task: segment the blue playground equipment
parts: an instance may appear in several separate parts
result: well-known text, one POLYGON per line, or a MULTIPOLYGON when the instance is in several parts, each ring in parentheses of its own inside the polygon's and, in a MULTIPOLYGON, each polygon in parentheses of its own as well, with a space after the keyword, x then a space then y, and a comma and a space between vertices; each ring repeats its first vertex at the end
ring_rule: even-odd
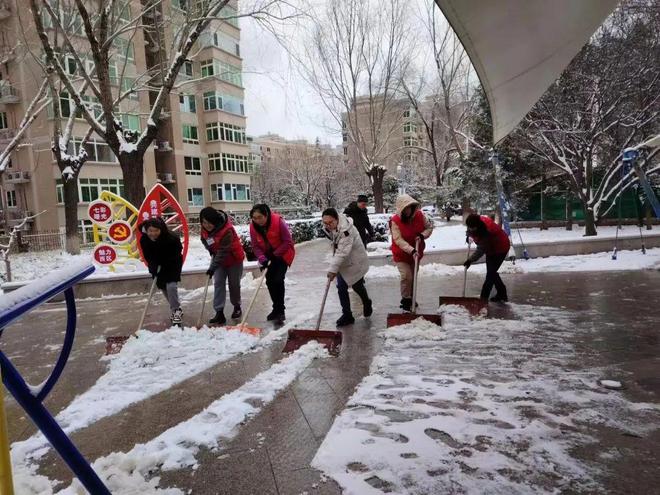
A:
MULTIPOLYGON (((0 348, 0 364, 3 384, 30 417, 89 493, 103 495, 111 493, 42 403, 57 382, 62 373, 70 354, 74 339, 77 319, 73 286, 94 272, 95 268, 91 263, 80 263, 52 273, 17 290, 5 295, 0 303, 0 338, 7 326, 17 319, 63 292, 67 309, 67 323, 63 347, 50 376, 39 389, 30 387, 0 348)), ((7 446, 0 445, 0 450, 7 446)))

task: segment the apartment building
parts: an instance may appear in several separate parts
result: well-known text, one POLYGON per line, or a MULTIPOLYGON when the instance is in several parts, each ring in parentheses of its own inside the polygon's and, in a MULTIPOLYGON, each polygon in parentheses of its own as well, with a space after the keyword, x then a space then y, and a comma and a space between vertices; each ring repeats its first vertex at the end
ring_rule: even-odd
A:
MULTIPOLYGON (((165 112, 166 119, 152 148, 145 156, 144 185, 147 190, 159 181, 176 196, 188 216, 195 218, 202 207, 208 205, 230 211, 245 211, 251 208, 251 165, 245 131, 244 93, 240 49, 240 30, 237 19, 217 20, 204 32, 181 71, 165 112)), ((168 51, 177 30, 193 3, 189 0, 166 0, 141 17, 146 29, 132 30, 116 39, 110 73, 118 92, 137 89, 118 105, 124 127, 139 131, 144 128, 156 93, 148 90, 139 82, 148 78, 150 87, 157 87, 160 71, 171 55, 168 51)), ((3 216, 11 227, 27 213, 45 211, 28 226, 34 230, 54 230, 64 226, 63 194, 60 175, 51 150, 53 127, 52 107, 40 115, 30 127, 19 148, 11 156, 11 165, 1 179, 3 216)), ((0 147, 5 146, 13 136, 43 77, 42 69, 18 42, 26 31, 25 24, 33 22, 29 16, 16 14, 22 0, 0 0, 0 95, 0 147)), ((122 195, 123 180, 119 163, 107 145, 94 135, 86 147, 90 159, 82 169, 78 182, 80 230, 87 233, 91 224, 86 220, 86 206, 105 189, 122 195)), ((143 1, 132 0, 118 13, 126 22, 143 12, 143 1)), ((84 120, 76 119, 70 151, 77 151, 87 130, 84 120)), ((63 117, 67 117, 75 106, 63 90, 55 100, 63 117)), ((74 15, 70 35, 81 45, 85 42, 74 12, 61 15, 74 15)), ((232 2, 222 11, 228 17, 236 14, 237 2, 232 2)), ((40 46, 36 38, 24 40, 33 51, 39 53, 40 46)), ((88 95, 89 108, 100 114, 100 104, 88 95)), ((64 65, 75 74, 75 61, 66 57, 64 65)), ((94 62, 83 58, 91 71, 94 62)))
MULTIPOLYGON (((408 167, 419 166, 427 156, 420 148, 429 147, 428 139, 423 126, 422 120, 408 99, 395 99, 389 103, 381 118, 382 105, 379 101, 373 105, 368 97, 357 98, 353 111, 343 116, 342 143, 345 162, 351 166, 359 166, 358 146, 351 138, 350 128, 357 128, 366 149, 371 149, 376 144, 378 163, 386 167, 388 175, 397 176, 408 167)), ((432 116, 433 99, 427 98, 419 106, 428 122, 432 116)), ((443 125, 436 123, 437 135, 436 139, 447 139, 448 133, 443 125)), ((457 114, 464 110, 464 104, 457 104, 455 110, 457 114)), ((442 115, 441 111, 435 106, 433 115, 442 115)))

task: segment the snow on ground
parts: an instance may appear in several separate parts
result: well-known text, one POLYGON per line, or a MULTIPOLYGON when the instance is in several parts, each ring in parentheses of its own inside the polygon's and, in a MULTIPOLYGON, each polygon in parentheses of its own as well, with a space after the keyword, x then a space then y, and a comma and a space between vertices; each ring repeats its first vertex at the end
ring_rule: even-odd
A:
POLYGON ((597 382, 609 370, 592 368, 575 373, 568 366, 580 358, 571 342, 576 330, 572 314, 560 309, 513 305, 513 320, 470 318, 462 308, 449 307, 442 328, 422 320, 381 332, 384 343, 381 353, 374 358, 369 375, 365 377, 343 411, 336 419, 311 464, 338 481, 347 495, 394 494, 477 493, 520 494, 598 492, 595 469, 571 457, 574 446, 595 443, 583 425, 605 425, 640 434, 655 428, 660 420, 660 406, 629 402, 619 392, 605 389, 597 382))
MULTIPOLYGON (((276 363, 239 388, 212 403, 202 412, 164 432, 145 444, 137 444, 131 451, 124 453, 116 452, 95 461, 92 466, 114 495, 145 493, 184 494, 177 488, 158 489, 159 477, 154 477, 154 472, 185 468, 196 469, 197 465, 195 457, 200 448, 215 449, 221 447, 221 442, 232 438, 237 433, 239 426, 257 414, 283 390, 289 386, 314 359, 328 356, 327 352, 319 343, 311 342, 302 347, 298 351, 276 363)), ((64 495, 86 493, 77 480, 68 488, 58 493, 64 495)))
MULTIPOLYGON (((112 415, 133 404, 153 396, 217 364, 254 349, 286 334, 288 330, 303 320, 299 317, 279 329, 266 341, 260 341, 258 337, 237 331, 203 327, 199 330, 192 328, 181 329, 174 327, 162 332, 139 331, 136 338, 130 338, 121 349, 120 353, 102 358, 108 362, 108 371, 89 389, 75 399, 55 417, 67 434, 88 426, 102 418, 112 415)), ((11 451, 13 465, 17 471, 28 476, 36 474, 38 460, 46 454, 51 446, 42 434, 37 434, 24 441, 13 443, 11 451)), ((29 484, 23 487, 27 494, 29 484)))
MULTIPOLYGON (((512 233, 512 240, 515 246, 521 245, 521 235, 523 244, 544 243, 559 243, 571 240, 585 240, 583 227, 575 226, 573 230, 568 231, 563 227, 556 227, 543 230, 536 228, 514 229, 512 233)), ((466 230, 464 225, 457 223, 448 224, 442 221, 435 221, 435 227, 431 236, 426 242, 426 251, 434 251, 449 250, 465 248, 465 234, 466 230)), ((598 236, 592 239, 615 239, 617 226, 598 227, 598 236)), ((378 254, 388 254, 390 250, 390 242, 377 242, 369 244, 369 251, 378 254)), ((625 226, 619 232, 619 238, 636 238, 640 236, 638 226, 625 226)), ((647 231, 643 229, 643 234, 648 235, 647 231)))
MULTIPOLYGON (((558 256, 525 260, 518 258, 514 264, 507 260, 501 267, 500 273, 564 272, 645 270, 660 269, 660 248, 647 249, 646 255, 639 251, 618 251, 616 260, 612 260, 609 252, 584 255, 558 256)), ((420 277, 430 277, 463 274, 464 268, 460 266, 453 266, 435 263, 420 266, 420 277)), ((399 273, 394 264, 375 267, 371 267, 366 276, 367 279, 372 279, 398 277, 399 273)), ((485 263, 479 263, 471 266, 468 276, 475 273, 484 275, 486 271, 485 263)))

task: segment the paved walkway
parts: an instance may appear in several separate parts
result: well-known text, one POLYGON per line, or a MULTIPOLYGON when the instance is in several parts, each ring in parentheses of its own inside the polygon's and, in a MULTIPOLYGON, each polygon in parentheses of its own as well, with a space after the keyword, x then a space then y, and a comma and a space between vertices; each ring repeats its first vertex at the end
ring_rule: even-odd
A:
MULTIPOLYGON (((344 331, 344 344, 339 358, 315 361, 291 386, 238 431, 238 435, 219 452, 203 451, 198 455, 199 469, 163 472, 161 486, 174 486, 200 494, 259 494, 340 493, 339 486, 310 467, 310 462, 337 414, 367 371, 381 343, 375 333, 385 327, 386 313, 398 311, 398 279, 371 280, 367 286, 375 302, 375 314, 369 321, 362 318, 344 331)), ((614 365, 630 375, 625 393, 635 400, 660 403, 660 343, 657 327, 660 320, 660 272, 589 273, 505 275, 514 302, 559 307, 584 313, 583 325, 592 332, 575 332, 581 354, 569 365, 575 368, 614 365)), ((281 358, 282 341, 267 348, 224 362, 157 395, 75 433, 72 437, 85 456, 92 459, 117 451, 127 451, 137 442, 144 442, 197 413, 226 392, 230 392, 269 367, 281 358)), ((67 405, 76 395, 90 387, 104 372, 105 364, 98 359, 103 353, 105 336, 133 331, 145 298, 133 299, 122 298, 79 302, 79 332, 67 370, 46 403, 54 414, 67 405)), ((0 345, 33 384, 43 380, 55 360, 63 336, 65 312, 63 304, 52 303, 6 330, 0 345)), ((660 472, 660 430, 645 438, 633 438, 605 428, 597 434, 603 445, 619 448, 625 455, 615 462, 599 459, 591 448, 575 453, 580 458, 604 464, 609 475, 603 483, 615 493, 654 493, 660 472)), ((297 261, 290 273, 287 304, 290 320, 294 315, 309 314, 308 323, 300 327, 312 327, 324 284, 323 258, 327 247, 318 241, 300 247, 297 261)), ((439 293, 460 294, 463 278, 453 277, 441 280, 421 280, 419 289, 421 309, 435 310, 439 293)), ((34 427, 10 399, 8 406, 10 440, 22 440, 34 433, 34 427)), ((67 482, 71 475, 58 457, 51 453, 42 460, 40 473, 67 482)), ((144 327, 161 328, 168 318, 165 303, 159 295, 144 327)), ((266 290, 260 295, 251 322, 272 329, 264 320, 271 307, 266 290)), ((322 328, 332 329, 340 311, 336 291, 332 288, 322 328)), ((199 300, 186 306, 186 322, 193 325, 199 310, 199 300)), ((471 278, 467 289, 476 295, 481 280, 471 278)), ((359 315, 361 308, 358 301, 354 312, 359 315)), ((246 301, 253 294, 247 291, 243 294, 246 301)))

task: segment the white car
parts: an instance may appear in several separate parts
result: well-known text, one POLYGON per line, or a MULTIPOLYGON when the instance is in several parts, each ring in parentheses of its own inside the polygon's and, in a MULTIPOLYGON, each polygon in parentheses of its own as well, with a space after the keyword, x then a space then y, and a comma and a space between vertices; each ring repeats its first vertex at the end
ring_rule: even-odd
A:
POLYGON ((436 209, 435 206, 432 205, 422 206, 422 210, 424 213, 433 215, 436 213, 436 209))

